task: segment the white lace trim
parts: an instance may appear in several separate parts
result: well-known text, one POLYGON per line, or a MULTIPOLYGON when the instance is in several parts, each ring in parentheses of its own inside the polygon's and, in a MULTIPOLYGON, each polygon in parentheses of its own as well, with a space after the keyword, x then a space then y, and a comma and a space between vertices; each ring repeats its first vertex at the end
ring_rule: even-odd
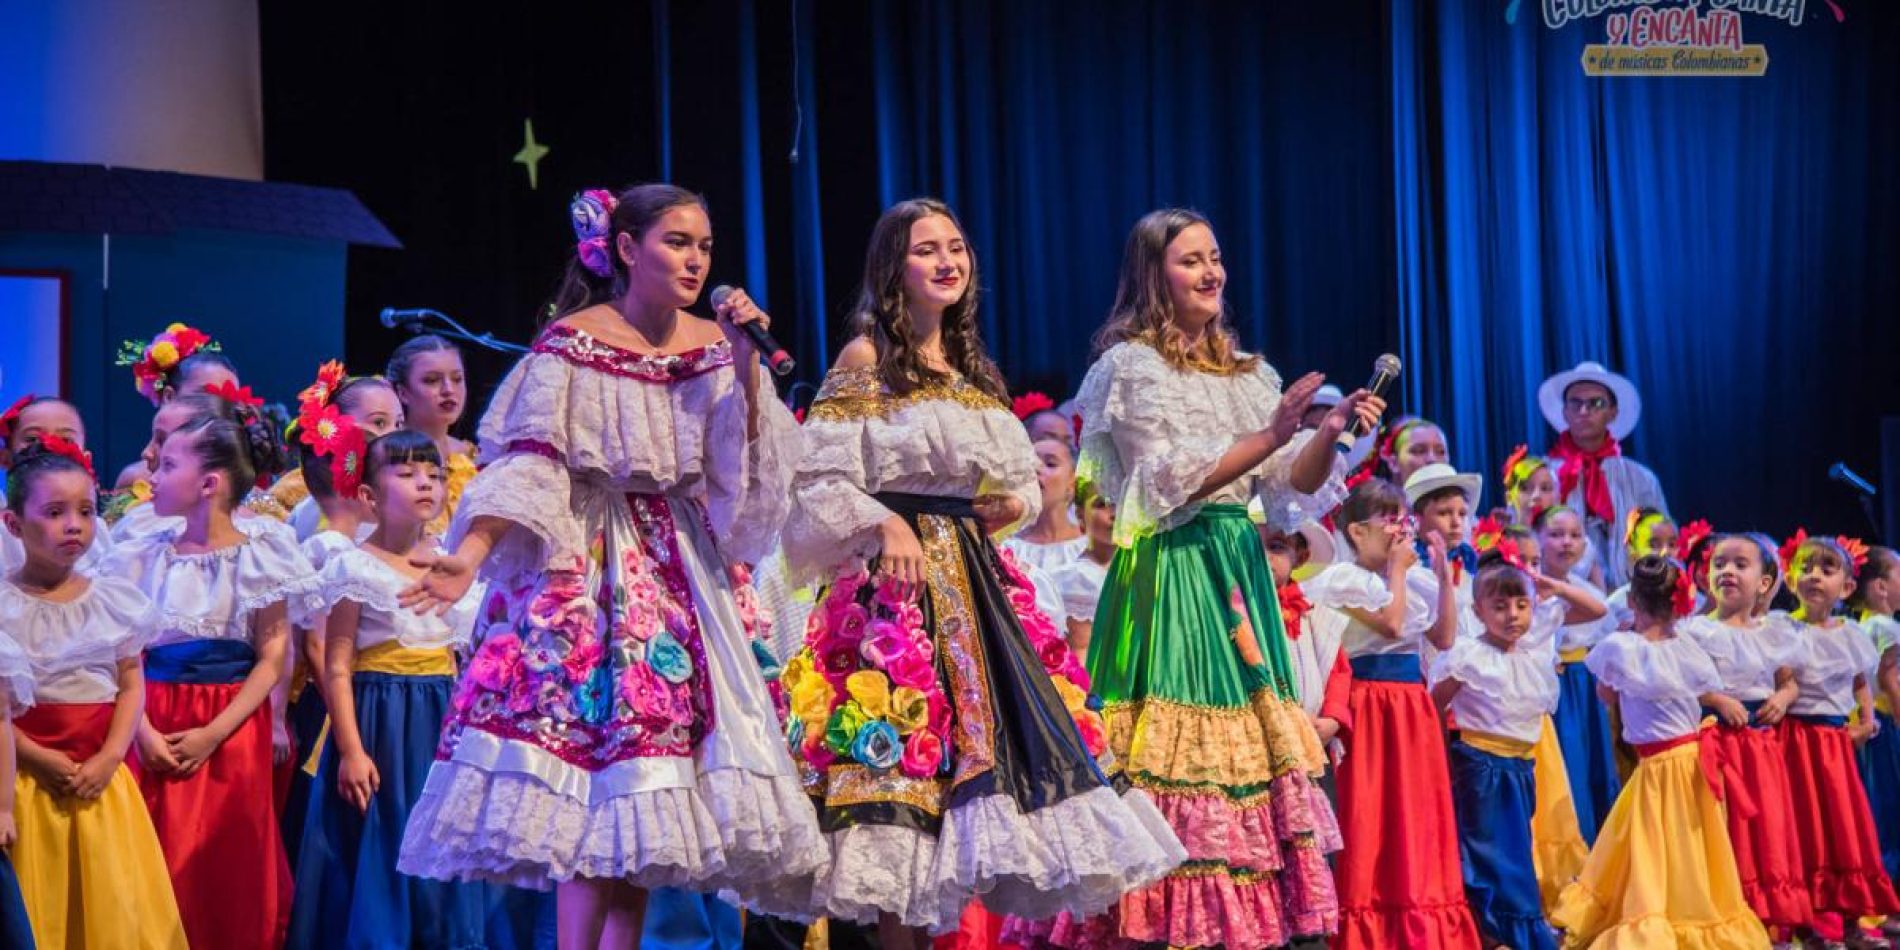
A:
POLYGON ((150 597, 158 612, 150 647, 187 639, 250 639, 252 613, 277 603, 286 603, 290 623, 304 625, 323 610, 318 578, 293 537, 280 523, 268 522, 277 528, 258 530, 256 523, 267 519, 251 518, 238 521, 247 539, 228 548, 205 553, 179 554, 174 548, 180 528, 171 528, 118 544, 103 570, 133 583, 150 597))
POLYGON ((405 874, 447 880, 479 880, 544 890, 556 882, 578 878, 619 878, 641 887, 680 887, 697 890, 727 889, 768 906, 801 902, 810 876, 829 858, 808 802, 791 776, 761 776, 741 769, 721 769, 700 774, 696 785, 647 789, 588 802, 556 790, 530 774, 485 771, 466 762, 437 761, 406 828, 397 868, 405 874))
MULTIPOLYGON (((0 688, 4 688, 10 716, 18 716, 35 703, 35 666, 25 652, 9 637, 0 635, 0 688)), ((0 586, 12 587, 8 584, 0 586)))
MULTIPOLYGON (((827 579, 861 565, 878 550, 877 526, 892 513, 869 496, 884 491, 963 497, 994 493, 1014 496, 1024 503, 1024 524, 1038 515, 1041 503, 1033 450, 1021 422, 1001 407, 976 409, 950 399, 926 399, 909 402, 891 401, 881 415, 809 419, 804 427, 805 452, 792 483, 793 506, 782 537, 789 575, 796 586, 827 579)), ((1012 533, 1014 524, 999 533, 1012 533)))
MULTIPOLYGON (((761 366, 750 367, 760 378, 756 410, 758 439, 747 440, 747 405, 734 368, 721 367, 667 384, 628 378, 577 365, 554 353, 532 353, 519 361, 497 389, 479 429, 479 457, 488 467, 471 482, 457 510, 458 520, 467 520, 470 494, 486 502, 479 511, 522 523, 544 540, 567 542, 557 523, 572 519, 560 498, 536 498, 512 493, 519 485, 481 490, 483 483, 508 479, 494 473, 499 463, 516 456, 509 447, 522 442, 543 444, 560 454, 562 460, 548 465, 660 493, 703 492, 716 539, 728 557, 753 563, 769 549, 789 506, 787 491, 793 463, 800 452, 800 429, 777 398, 771 378, 761 366)), ((538 486, 544 495, 566 495, 547 480, 538 486)))
POLYGON ((1679 635, 1660 641, 1650 641, 1638 633, 1623 631, 1607 636, 1593 648, 1585 661, 1588 668, 1601 682, 1622 695, 1653 703, 1690 699, 1721 690, 1722 681, 1708 655, 1691 639, 1679 635))
POLYGON ((1143 536, 1172 529, 1192 519, 1206 503, 1244 503, 1251 495, 1260 497, 1270 524, 1287 529, 1329 511, 1344 495, 1344 460, 1336 458, 1329 481, 1309 499, 1291 488, 1290 467, 1310 435, 1289 440, 1257 467, 1197 502, 1188 502, 1239 437, 1267 428, 1281 397, 1281 379, 1263 360, 1253 373, 1230 376, 1176 370, 1146 343, 1121 343, 1107 350, 1090 369, 1076 400, 1084 422, 1079 475, 1093 479, 1117 505, 1116 545, 1127 547, 1143 536))
POLYGON ((1043 920, 1066 910, 1083 917, 1102 911, 1126 893, 1156 882, 1188 857, 1186 850, 1147 795, 1135 789, 1122 796, 1105 786, 1025 815, 1007 795, 986 796, 947 811, 938 838, 895 826, 856 825, 831 834, 834 862, 818 883, 817 908, 826 915, 873 925, 881 911, 897 915, 903 923, 940 934, 956 928, 964 904, 977 895, 993 913, 1043 920))
POLYGON ((1779 668, 1796 666, 1802 653, 1800 634, 1789 626, 1785 618, 1767 619, 1750 628, 1732 627, 1708 616, 1696 616, 1680 621, 1676 628, 1678 634, 1694 640, 1710 658, 1722 680, 1724 693, 1738 700, 1749 701, 1765 699, 1775 690, 1775 674, 1779 668))
POLYGON ((399 604, 399 594, 414 582, 373 554, 353 548, 331 557, 320 575, 320 599, 326 612, 345 600, 361 604, 356 641, 359 650, 394 640, 411 649, 430 649, 467 646, 487 588, 476 583, 442 616, 419 614, 399 604))

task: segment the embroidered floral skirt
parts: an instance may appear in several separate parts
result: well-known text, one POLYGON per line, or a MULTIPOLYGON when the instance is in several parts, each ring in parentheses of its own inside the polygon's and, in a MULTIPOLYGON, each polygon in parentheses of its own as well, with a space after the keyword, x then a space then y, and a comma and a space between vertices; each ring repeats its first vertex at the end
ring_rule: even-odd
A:
POLYGON ((926 556, 926 591, 912 600, 865 572, 836 579, 807 621, 806 648, 786 666, 784 680, 792 704, 790 738, 832 849, 831 865, 819 876, 813 907, 820 914, 869 924, 885 913, 937 933, 952 931, 973 896, 997 913, 1041 919, 1066 911, 1094 913, 1162 876, 1185 856, 1153 802, 1118 779, 1100 714, 1089 706, 1087 676, 1052 621, 1036 609, 1031 583, 983 534, 968 500, 881 493, 877 499, 912 523, 926 556))
POLYGON ((1241 505, 1207 505, 1193 521, 1116 552, 1098 608, 1087 665, 1096 692, 1104 702, 1110 749, 1135 787, 1149 792, 1188 851, 1188 860, 1162 880, 1125 896, 1109 913, 1091 920, 1061 919, 1038 930, 1044 943, 1091 948, 1144 944, 1250 950, 1334 932, 1339 926, 1339 903, 1324 855, 1340 848, 1340 832, 1331 809, 1315 781, 1325 762, 1316 734, 1299 705, 1274 586, 1259 538, 1241 505))
POLYGON ((590 541, 586 556, 533 573, 491 579, 470 662, 459 677, 433 766, 405 831, 398 868, 406 874, 444 879, 476 879, 536 888, 575 878, 620 879, 641 886, 727 892, 767 912, 800 915, 809 904, 812 873, 825 863, 826 849, 785 745, 755 644, 762 636, 746 574, 720 560, 698 503, 670 496, 584 490, 577 484, 573 505, 590 541))

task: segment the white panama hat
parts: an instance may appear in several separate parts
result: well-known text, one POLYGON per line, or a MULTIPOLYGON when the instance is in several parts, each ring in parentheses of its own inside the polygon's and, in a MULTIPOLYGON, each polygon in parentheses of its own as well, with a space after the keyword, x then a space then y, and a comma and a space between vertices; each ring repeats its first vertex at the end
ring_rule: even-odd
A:
POLYGON ((1555 374, 1543 382, 1538 388, 1538 401, 1542 414, 1553 429, 1561 433, 1570 428, 1563 413, 1566 390, 1578 382, 1592 382, 1603 386, 1613 394, 1618 414, 1609 426, 1610 434, 1620 441, 1626 438, 1638 424, 1642 411, 1641 395, 1629 378, 1609 371, 1596 361, 1584 361, 1572 369, 1555 374))

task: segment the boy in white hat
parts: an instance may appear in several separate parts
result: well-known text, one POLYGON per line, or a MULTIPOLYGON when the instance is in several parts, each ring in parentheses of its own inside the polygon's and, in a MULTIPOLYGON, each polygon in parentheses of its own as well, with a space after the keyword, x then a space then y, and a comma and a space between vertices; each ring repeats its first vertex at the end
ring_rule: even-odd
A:
POLYGON ((1452 570, 1451 576, 1458 591, 1458 603, 1461 608, 1469 606, 1471 599, 1472 577, 1476 569, 1477 552, 1469 542, 1469 532, 1482 490, 1483 476, 1473 473, 1459 473, 1450 464, 1432 463, 1419 468, 1405 481, 1404 494, 1417 522, 1421 565, 1430 567, 1423 540, 1435 532, 1443 539, 1452 570))
POLYGON ((1663 491, 1654 473, 1642 464, 1622 455, 1619 442, 1634 429, 1641 416, 1640 394, 1627 378, 1609 371, 1598 363, 1586 361, 1543 382, 1538 389, 1539 406, 1548 423, 1559 432, 1558 443, 1547 455, 1558 465, 1559 498, 1584 516, 1586 535, 1602 564, 1607 588, 1627 584, 1630 560, 1622 542, 1622 528, 1630 512, 1646 507, 1668 513, 1663 491))

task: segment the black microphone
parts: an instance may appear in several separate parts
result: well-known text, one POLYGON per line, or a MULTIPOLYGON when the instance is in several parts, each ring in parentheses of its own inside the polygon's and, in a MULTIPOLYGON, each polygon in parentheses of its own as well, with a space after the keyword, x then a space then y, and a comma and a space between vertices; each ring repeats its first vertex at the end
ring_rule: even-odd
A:
POLYGON ((1857 492, 1869 498, 1876 497, 1878 493, 1876 487, 1853 471, 1842 462, 1836 462, 1828 470, 1828 477, 1853 489, 1857 492))
MULTIPOLYGON (((1388 353, 1376 358, 1372 376, 1365 388, 1371 395, 1382 397, 1400 374, 1402 364, 1396 356, 1388 353)), ((1339 435, 1335 445, 1336 450, 1343 454, 1350 453, 1358 439, 1371 433, 1363 421, 1355 417, 1339 435)))
POLYGON ((411 326, 425 321, 434 311, 427 309, 406 309, 384 308, 380 314, 380 322, 385 328, 392 329, 405 326, 411 326))
MULTIPOLYGON (((760 353, 764 354, 766 363, 775 374, 781 376, 789 375, 795 368, 795 361, 773 338, 765 328, 755 321, 738 325, 752 341, 760 353)), ((719 285, 711 291, 710 302, 716 311, 722 308, 735 289, 728 285, 719 285)))

